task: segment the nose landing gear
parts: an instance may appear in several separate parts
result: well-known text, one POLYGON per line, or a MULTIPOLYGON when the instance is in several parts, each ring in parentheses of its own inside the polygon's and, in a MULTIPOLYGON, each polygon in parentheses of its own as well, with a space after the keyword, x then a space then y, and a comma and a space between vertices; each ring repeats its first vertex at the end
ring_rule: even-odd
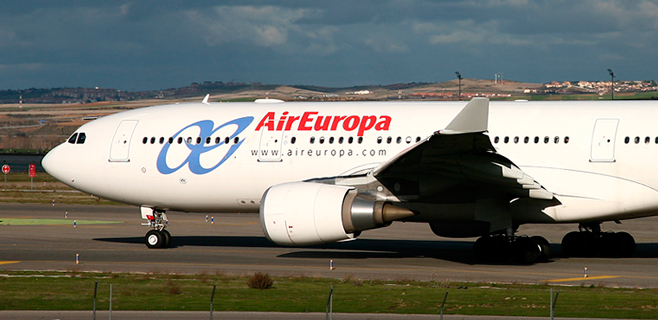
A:
POLYGON ((149 221, 141 224, 152 228, 145 236, 145 244, 149 249, 160 248, 169 248, 171 244, 171 234, 165 229, 168 221, 164 210, 159 210, 147 207, 141 207, 142 218, 149 221))

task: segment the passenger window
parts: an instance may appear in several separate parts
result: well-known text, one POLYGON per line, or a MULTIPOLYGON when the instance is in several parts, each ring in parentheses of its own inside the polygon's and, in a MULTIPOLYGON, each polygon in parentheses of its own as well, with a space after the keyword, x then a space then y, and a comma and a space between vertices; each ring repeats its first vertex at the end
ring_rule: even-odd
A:
POLYGON ((496 143, 496 145, 499 141, 500 140, 498 136, 497 135, 494 139, 494 143, 496 143))
POLYGON ((338 142, 340 144, 342 144, 344 140, 344 138, 343 137, 339 137, 338 142))
POLYGON ((161 144, 163 144, 165 140, 165 138, 164 137, 160 137, 159 142, 161 144))
POLYGON ((292 137, 291 140, 291 144, 295 144, 296 140, 296 137, 292 137))
POLYGON ((377 143, 380 144, 382 143, 383 139, 380 135, 377 139, 377 143))
POLYGON ((197 146, 199 144, 201 144, 202 138, 201 137, 197 137, 196 142, 197 146))
POLYGON ((392 137, 389 136, 388 138, 387 136, 387 140, 386 140, 389 145, 392 141, 392 137))
POLYGON ((329 143, 332 144, 334 143, 334 137, 330 137, 329 139, 329 143))
POLYGON ((310 140, 310 144, 314 144, 315 140, 315 137, 311 137, 310 140))
POLYGON ((86 134, 84 132, 80 132, 77 139, 77 144, 84 144, 86 139, 86 134))
POLYGON ((240 140, 240 138, 239 137, 235 137, 234 140, 234 144, 238 144, 240 140))
POLYGON ((348 143, 351 144, 353 143, 353 137, 349 137, 348 139, 348 143))
POLYGON ((564 139, 564 143, 567 144, 569 143, 569 138, 567 135, 564 139))
POLYGON ((173 137, 169 137, 168 142, 170 144, 172 144, 174 140, 173 137))
POLYGON ((656 137, 655 140, 655 144, 658 144, 658 137, 656 137))
POLYGON ((72 144, 74 144, 75 143, 77 139, 78 133, 74 133, 69 139, 68 142, 72 144))
POLYGON ((147 144, 148 140, 147 136, 146 138, 145 136, 142 141, 143 144, 147 144))
POLYGON ((207 137, 206 140, 206 144, 210 144, 212 140, 211 137, 207 137))
POLYGON ((514 138, 514 142, 516 145, 519 141, 519 138, 520 137, 516 136, 514 138))
POLYGON ((536 144, 539 143, 539 138, 537 135, 534 139, 534 143, 536 144))
POLYGON ((188 137, 187 140, 187 144, 192 144, 193 139, 190 137, 188 137))
POLYGON ((524 142, 525 144, 529 143, 529 137, 527 136, 524 137, 524 142))
POLYGON ((151 137, 150 142, 152 144, 154 144, 156 140, 156 138, 155 137, 151 137))
POLYGON ((401 137, 397 137, 396 142, 398 144, 400 144, 402 142, 402 138, 401 137))
POLYGON ((322 135, 319 139, 319 143, 322 144, 324 143, 325 139, 322 135))
POLYGON ((221 142, 221 138, 220 137, 216 137, 215 140, 215 144, 219 144, 221 142))
POLYGON ((547 136, 545 136, 544 141, 545 144, 548 144, 550 140, 551 139, 547 136))
POLYGON ((640 141, 640 139, 637 135, 634 140, 635 144, 638 144, 640 141))
POLYGON ((645 139, 645 144, 649 144, 651 139, 649 139, 651 138, 647 136, 645 139))
POLYGON ((412 142, 412 139, 409 135, 406 139, 406 143, 409 144, 412 142))
POLYGON ((554 143, 557 144, 559 143, 560 139, 558 136, 555 136, 554 139, 554 143))
POLYGON ((504 139, 504 143, 507 144, 509 141, 509 137, 506 136, 504 139))
POLYGON ((421 141, 421 137, 417 137, 416 140, 416 142, 420 142, 421 141))
MULTIPOLYGON (((628 144, 630 141, 630 139, 627 135, 624 140, 625 144, 628 144)), ((658 136, 657 138, 657 144, 658 142, 658 136)))
POLYGON ((363 140, 363 137, 359 137, 358 139, 358 143, 361 144, 362 144, 363 140))
POLYGON ((226 137, 224 140, 225 145, 226 144, 229 144, 230 142, 230 137, 226 137))

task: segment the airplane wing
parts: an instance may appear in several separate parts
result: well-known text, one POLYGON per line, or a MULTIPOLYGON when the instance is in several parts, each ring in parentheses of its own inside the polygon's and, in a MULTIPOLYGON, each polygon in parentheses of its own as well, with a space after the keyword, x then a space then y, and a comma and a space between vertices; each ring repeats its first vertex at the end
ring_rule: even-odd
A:
POLYGON ((415 201, 427 203, 445 203, 466 202, 476 198, 504 198, 510 201, 516 198, 528 198, 550 200, 554 198, 553 194, 547 190, 531 177, 520 169, 508 158, 496 152, 487 134, 489 100, 485 98, 473 98, 445 129, 436 132, 426 140, 406 150, 387 162, 383 163, 373 171, 373 176, 402 201, 415 201))

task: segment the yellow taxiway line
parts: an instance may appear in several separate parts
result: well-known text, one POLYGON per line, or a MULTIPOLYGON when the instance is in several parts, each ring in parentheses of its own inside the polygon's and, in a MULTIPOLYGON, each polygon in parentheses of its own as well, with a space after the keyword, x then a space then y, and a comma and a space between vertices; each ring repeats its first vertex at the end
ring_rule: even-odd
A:
POLYGON ((22 262, 20 261, 0 261, 0 265, 6 264, 10 264, 22 262))
POLYGON ((617 278, 620 276, 596 276, 594 277, 582 277, 570 278, 558 279, 544 280, 542 281, 549 282, 563 282, 576 281, 593 280, 608 279, 617 278))

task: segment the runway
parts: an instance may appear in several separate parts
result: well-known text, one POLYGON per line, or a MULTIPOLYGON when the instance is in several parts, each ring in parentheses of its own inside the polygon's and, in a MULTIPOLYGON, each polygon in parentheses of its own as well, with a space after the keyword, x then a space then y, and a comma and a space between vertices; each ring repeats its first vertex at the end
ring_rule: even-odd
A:
POLYGON ((174 212, 168 212, 169 230, 173 236, 172 249, 147 249, 142 238, 149 229, 142 226, 138 208, 126 206, 99 206, 18 204, 2 203, 0 207, 0 270, 63 270, 133 272, 253 274, 258 271, 280 276, 297 275, 337 278, 443 280, 521 283, 551 283, 569 285, 585 285, 635 287, 658 287, 658 221, 656 217, 624 221, 622 225, 603 223, 602 230, 627 231, 634 236, 638 245, 634 258, 563 258, 559 243, 564 234, 577 229, 576 225, 542 225, 522 226, 519 234, 542 235, 550 241, 554 257, 551 261, 527 266, 500 264, 478 264, 472 256, 471 248, 475 239, 449 239, 435 236, 426 224, 396 223, 389 227, 365 232, 355 241, 308 247, 282 247, 269 242, 263 235, 257 214, 214 214, 214 223, 204 221, 207 214, 174 212), (17 225, 2 222, 12 219, 39 219, 29 225, 17 225), (588 278, 583 277, 584 267, 588 267, 588 278), (80 264, 75 264, 76 253, 80 258, 80 264), (332 259, 335 269, 329 270, 332 259), (74 228, 74 221, 81 221, 74 228))

